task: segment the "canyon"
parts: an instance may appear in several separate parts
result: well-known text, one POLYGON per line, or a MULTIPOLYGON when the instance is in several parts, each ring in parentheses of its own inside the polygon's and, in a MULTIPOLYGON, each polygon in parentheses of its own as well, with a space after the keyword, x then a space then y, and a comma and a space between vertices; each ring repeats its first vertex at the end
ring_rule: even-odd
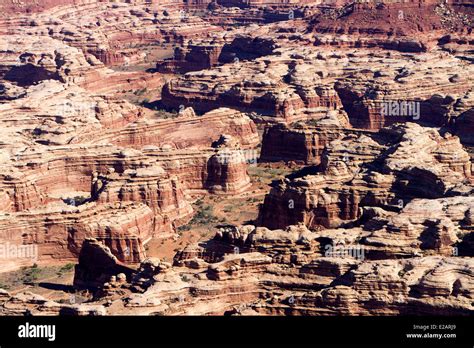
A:
POLYGON ((0 295, 0 315, 390 315, 472 315, 474 311, 474 4, 469 0, 348 1, 312 0, 116 1, 80 0, 16 1, 0 0, 0 295), (49 267, 66 267, 69 277, 31 278, 49 267), (22 271, 29 279, 18 286, 3 280, 22 271), (34 256, 22 257, 17 250, 31 246, 34 256), (42 290, 43 280, 61 285, 42 290))

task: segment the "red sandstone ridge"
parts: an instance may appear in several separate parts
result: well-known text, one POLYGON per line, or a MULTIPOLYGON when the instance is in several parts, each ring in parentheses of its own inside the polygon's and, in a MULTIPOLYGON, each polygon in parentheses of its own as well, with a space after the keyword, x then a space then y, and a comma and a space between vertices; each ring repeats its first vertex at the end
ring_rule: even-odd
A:
POLYGON ((422 315, 469 315, 473 314, 474 198, 474 66, 473 5, 467 0, 352 1, 308 0, 74 1, 14 2, 0 1, 0 244, 36 248, 35 260, 11 255, 0 259, 0 273, 36 264, 38 268, 75 262, 75 274, 45 291, 41 281, 0 291, 0 314, 9 315, 422 315), (64 303, 65 289, 85 297, 86 303, 64 303))
MULTIPOLYGON (((189 8, 182 2, 174 0, 166 1, 137 1, 127 2, 74 1, 74 6, 69 5, 50 7, 48 1, 41 7, 44 11, 32 14, 18 14, 16 18, 0 18, 0 33, 22 35, 47 36, 60 41, 67 42, 69 46, 77 48, 87 54, 91 54, 106 65, 113 66, 131 63, 143 60, 150 45, 156 45, 157 41, 162 46, 171 43, 181 43, 186 40, 207 35, 211 32, 218 31, 222 28, 204 21, 192 14, 189 8)), ((22 6, 13 6, 13 11, 22 12, 22 6)), ((35 12, 40 8, 29 7, 30 11, 35 12)), ((202 4, 197 7, 205 8, 208 4, 202 4)))
POLYGON ((8 50, 2 63, 3 78, 0 111, 2 123, 2 162, 4 170, 1 180, 2 211, 8 214, 1 227, 4 241, 39 245, 39 260, 57 259, 62 260, 77 257, 83 240, 88 237, 94 237, 104 242, 121 261, 136 263, 144 259, 144 246, 151 238, 168 236, 192 218, 193 211, 185 192, 208 190, 228 194, 238 193, 248 187, 249 180, 244 159, 227 163, 216 162, 216 149, 212 146, 224 134, 234 137, 239 145, 231 151, 236 154, 253 148, 259 143, 256 127, 246 114, 223 108, 198 117, 191 108, 184 110, 173 120, 158 119, 148 110, 116 97, 109 90, 106 95, 98 93, 97 80, 109 81, 120 74, 109 70, 103 64, 89 61, 81 51, 49 38, 41 45, 30 45, 37 41, 20 38, 16 43, 15 50, 8 50))
POLYGON ((38 1, 33 1, 29 0, 25 1, 17 2, 9 0, 2 0, 0 3, 0 8, 3 14, 8 14, 22 12, 30 13, 31 12, 39 12, 49 8, 54 7, 60 5, 74 5, 83 1, 71 0, 45 0, 40 2, 38 1))
POLYGON ((321 119, 331 110, 347 115, 353 127, 377 130, 384 126, 398 122, 415 121, 429 123, 436 126, 451 125, 453 119, 472 108, 470 101, 471 96, 472 74, 463 74, 472 69, 472 64, 441 52, 432 52, 413 54, 377 50, 369 53, 369 49, 342 49, 336 54, 309 47, 293 46, 293 42, 287 42, 288 48, 275 48, 272 54, 257 58, 252 61, 237 61, 206 70, 191 72, 164 84, 162 98, 165 105, 172 107, 192 105, 196 110, 205 111, 225 105, 256 114, 253 119, 288 123, 309 119, 321 119), (410 102, 409 107, 397 104, 403 101, 410 102), (423 88, 417 88, 419 81, 423 81, 423 88), (394 104, 398 111, 393 111, 394 104))
MULTIPOLYGON (((156 259, 149 259, 141 263, 140 268, 134 272, 124 268, 113 257, 108 249, 100 246, 94 241, 88 241, 76 273, 75 283, 99 286, 101 300, 83 305, 80 310, 94 310, 103 314, 111 314, 104 304, 121 314, 162 315, 178 315, 182 314, 209 315, 389 315, 451 314, 466 315, 472 312, 471 298, 472 292, 469 283, 472 278, 472 258, 433 256, 403 259, 361 261, 353 258, 339 259, 321 255, 319 236, 302 227, 295 227, 285 230, 270 230, 247 225, 233 230, 221 230, 217 234, 213 244, 207 247, 207 254, 198 246, 190 246, 186 252, 176 257, 174 265, 156 259), (86 255, 96 260, 105 260, 98 264, 86 259, 86 255), (241 253, 232 252, 236 245, 240 246, 241 253), (107 269, 99 268, 106 264, 111 266, 107 269)), ((2 314, 22 314, 26 308, 33 314, 54 314, 68 305, 52 303, 49 307, 42 306, 45 300, 40 297, 33 301, 31 293, 21 296, 4 293, 2 297, 2 314)))
POLYGON ((469 33, 471 29, 469 27, 470 19, 464 15, 450 12, 446 4, 435 0, 427 0, 394 1, 388 0, 386 1, 360 1, 348 2, 346 6, 330 11, 323 11, 314 15, 310 23, 309 29, 315 32, 317 43, 321 45, 330 44, 335 44, 352 47, 370 47, 376 46, 408 52, 417 52, 426 51, 436 44, 436 35, 445 32, 469 33), (317 36, 323 34, 322 38, 317 36))
POLYGON ((468 154, 463 150, 458 138, 448 134, 440 135, 436 129, 425 129, 413 123, 384 130, 377 134, 352 134, 328 143, 315 174, 302 172, 274 184, 260 211, 260 223, 270 228, 282 228, 292 224, 303 223, 311 228, 329 228, 343 226, 347 222, 355 223, 361 219, 366 206, 399 211, 414 198, 440 198, 446 195, 459 195, 464 196, 472 194, 472 165, 468 154))

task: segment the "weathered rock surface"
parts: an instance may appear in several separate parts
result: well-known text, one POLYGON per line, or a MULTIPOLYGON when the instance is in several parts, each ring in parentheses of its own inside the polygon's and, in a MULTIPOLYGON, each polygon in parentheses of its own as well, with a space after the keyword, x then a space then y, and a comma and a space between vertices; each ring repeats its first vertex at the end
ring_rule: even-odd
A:
MULTIPOLYGON (((185 315, 473 315, 474 196, 473 31, 473 6, 468 0, 349 1, 277 0, 157 1, 0 1, 0 243, 36 247, 38 264, 77 260, 74 282, 75 291, 86 296, 87 303, 58 301, 27 292, 0 291, 0 315, 105 315, 110 314, 185 315), (211 240, 201 226, 190 232, 203 238, 188 244, 175 232, 193 218, 192 202, 199 196, 216 194, 216 221, 226 221, 230 201, 245 199, 252 210, 263 196, 265 179, 292 171, 287 177, 273 182, 261 205, 258 218, 243 226, 221 225, 211 240), (150 240, 170 237, 182 239, 172 263, 146 256, 150 240), (247 172, 249 162, 257 166, 247 172)), ((24 262, 1 258, 0 271, 22 266, 24 262)), ((231 214, 240 216, 239 205, 231 205, 231 214)))
MULTIPOLYGON (((121 263, 110 250, 110 249, 94 239, 86 239, 81 250, 79 257, 79 264, 76 266, 74 282, 74 287, 102 287, 113 276, 120 274, 130 277, 134 270, 121 263)), ((133 255, 136 257, 141 255, 133 255)))
POLYGON ((276 182, 266 198, 260 212, 260 223, 271 228, 280 228, 301 222, 312 228, 325 227, 337 227, 349 222, 355 223, 362 217, 361 207, 380 207, 385 209, 398 211, 414 198, 440 198, 445 196, 459 195, 464 196, 472 194, 472 165, 469 154, 463 150, 458 138, 448 133, 441 135, 437 129, 423 127, 410 123, 389 128, 377 134, 350 135, 336 140, 328 144, 316 174, 307 174, 303 171, 292 178, 276 182))
MULTIPOLYGON (((203 315, 207 314, 300 315, 419 315, 423 314, 464 315, 472 314, 472 279, 472 258, 433 256, 385 260, 366 260, 362 257, 323 255, 320 242, 332 236, 337 243, 350 243, 355 241, 351 230, 337 231, 311 232, 303 226, 294 226, 286 230, 273 230, 251 226, 219 230, 214 242, 202 246, 207 252, 221 253, 216 260, 181 253, 173 266, 155 259, 145 260, 134 274, 124 282, 115 278, 103 285, 98 298, 90 304, 98 306, 106 302, 121 314, 188 314, 203 315)), ((105 258, 109 254, 105 248, 97 248, 105 258)), ((39 303, 34 308, 42 308, 39 303)))
POLYGON ((52 315, 92 316, 107 315, 107 310, 103 305, 89 304, 85 303, 77 304, 65 304, 49 300, 42 296, 29 292, 13 295, 3 290, 0 290, 0 314, 12 316, 41 315, 43 316, 52 315))

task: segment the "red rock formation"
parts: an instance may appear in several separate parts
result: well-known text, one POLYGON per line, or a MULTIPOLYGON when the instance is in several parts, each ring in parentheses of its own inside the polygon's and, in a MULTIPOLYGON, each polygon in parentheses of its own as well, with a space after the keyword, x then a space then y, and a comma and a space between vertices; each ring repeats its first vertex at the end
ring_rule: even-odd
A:
MULTIPOLYGON (((316 33, 330 34, 349 35, 349 39, 340 39, 334 36, 334 41, 345 47, 372 47, 377 46, 387 49, 393 49, 408 52, 420 52, 425 51, 436 44, 435 36, 450 31, 466 32, 466 28, 461 19, 451 16, 448 24, 444 14, 445 5, 434 1, 423 1, 419 0, 401 1, 388 1, 358 1, 350 3, 333 11, 322 11, 314 16, 309 28, 316 33)), ((326 44, 323 40, 318 44, 326 44)))
POLYGON ((386 130, 380 136, 354 135, 333 141, 327 147, 317 175, 307 175, 303 172, 298 176, 275 183, 267 196, 260 212, 260 223, 271 228, 279 228, 302 222, 311 228, 324 227, 336 227, 347 221, 357 221, 361 216, 361 207, 372 206, 384 207, 385 209, 402 208, 405 203, 414 197, 431 198, 441 198, 449 192, 460 194, 465 190, 470 191, 470 187, 460 188, 472 181, 472 165, 468 154, 463 150, 458 138, 447 134, 441 136, 436 130, 423 128, 414 124, 408 124, 386 130), (382 169, 373 170, 375 165, 382 169))
MULTIPOLYGON (((229 114, 227 110, 219 110, 201 118, 194 116, 181 118, 157 130, 163 134, 168 132, 166 140, 178 145, 183 150, 149 148, 142 151, 112 147, 108 145, 91 145, 95 137, 73 138, 77 145, 47 146, 37 146, 33 149, 2 157, 8 167, 0 179, 2 198, 2 212, 13 213, 1 217, 3 240, 20 243, 33 243, 38 245, 40 261, 50 258, 67 259, 77 256, 84 238, 93 237, 104 242, 121 261, 138 262, 144 257, 143 244, 153 237, 162 237, 168 235, 191 218, 192 210, 184 195, 184 191, 209 189, 217 192, 231 194, 240 192, 249 186, 245 162, 229 162, 218 168, 212 164, 214 151, 210 146, 217 131, 227 130, 249 148, 255 145, 257 138, 255 127, 247 117, 238 113, 229 114), (197 124, 208 125, 193 139, 182 138, 187 129, 198 129, 197 124), (79 206, 72 209, 60 201, 71 203, 79 206), (123 254, 128 247, 129 255, 123 254)), ((102 124, 121 128, 104 117, 98 116, 102 124)), ((104 109, 112 120, 117 115, 113 108, 104 109)), ((18 144, 12 141, 12 153, 19 151, 18 144)), ((95 107, 96 115, 102 115, 101 107, 95 107)), ((84 117, 81 113, 70 117, 84 117)))
POLYGON ((459 100, 456 106, 463 111, 458 117, 452 120, 454 124, 453 129, 455 134, 458 135, 463 143, 474 144, 474 109, 472 99, 472 93, 471 93, 461 100, 459 100))
POLYGON ((157 70, 161 72, 176 72, 183 73, 207 69, 216 66, 220 63, 232 63, 237 61, 254 59, 261 56, 269 55, 277 47, 274 39, 254 37, 249 35, 241 35, 236 37, 230 42, 230 35, 226 35, 225 38, 217 40, 214 38, 209 42, 201 42, 198 44, 188 44, 187 46, 175 48, 173 59, 161 61, 157 63, 157 70))
POLYGON ((123 202, 142 202, 152 209, 155 215, 155 220, 156 226, 159 226, 158 235, 174 231, 175 226, 178 226, 188 221, 193 212, 192 208, 185 198, 181 185, 177 177, 168 178, 163 169, 159 167, 152 167, 148 168, 139 168, 135 170, 126 170, 123 174, 114 173, 93 177, 91 196, 100 203, 123 202))
POLYGON ((238 143, 232 144, 232 137, 226 135, 222 141, 222 143, 214 155, 210 157, 208 163, 206 187, 213 193, 225 193, 229 194, 240 193, 250 186, 250 179, 247 172, 247 161, 238 143))
POLYGON ((238 109, 254 112, 264 116, 265 121, 272 120, 289 123, 312 118, 318 120, 334 109, 347 114, 353 127, 377 130, 393 123, 411 121, 429 123, 438 126, 449 125, 451 120, 467 110, 468 103, 461 107, 462 101, 467 99, 472 82, 469 74, 462 73, 471 67, 448 55, 430 52, 417 55, 409 55, 380 51, 376 53, 363 50, 344 51, 337 55, 317 51, 307 47, 276 48, 272 54, 250 61, 238 61, 203 71, 188 73, 165 84, 163 88, 162 99, 165 104, 174 108, 191 105, 197 110, 205 111, 224 105, 231 105, 238 109), (416 88, 422 80, 424 88, 416 88))
MULTIPOLYGON (((285 231, 245 226, 218 231, 216 244, 207 244, 206 251, 221 250, 225 246, 242 246, 213 260, 194 257, 186 260, 181 252, 179 267, 169 265, 156 259, 150 259, 143 262, 138 270, 129 276, 116 274, 121 271, 120 264, 107 249, 92 241, 83 253, 94 255, 95 259, 104 259, 113 267, 106 270, 100 265, 82 257, 76 272, 76 282, 82 285, 103 283, 109 279, 96 294, 102 300, 109 300, 118 313, 151 314, 201 314, 320 315, 440 315, 468 315, 472 310, 472 258, 431 256, 406 259, 380 260, 373 261, 350 257, 321 256, 319 240, 320 236, 301 226, 294 226, 285 231)), ((35 306, 29 296, 19 295, 15 298, 5 292, 2 296, 4 313, 19 313, 20 305, 27 306, 33 314, 47 313, 39 300, 35 306)), ((343 235, 339 233, 339 238, 351 238, 351 229, 343 235)), ((336 231, 327 231, 328 235, 337 236, 336 231)), ((94 301, 89 306, 99 306, 94 301)))
POLYGON ((74 286, 95 289, 89 304, 56 303, 30 293, 11 294, 0 289, 0 314, 21 315, 183 314, 318 315, 464 315, 472 313, 473 283, 474 180, 472 160, 461 144, 473 144, 472 63, 472 5, 466 1, 376 1, 250 0, 133 1, 121 2, 50 0, 24 8, 0 0, 0 187, 0 244, 37 247, 34 260, 2 259, 0 271, 35 263, 79 259, 74 286), (227 226, 219 229, 214 239, 189 244, 177 252, 173 265, 158 259, 146 259, 145 247, 151 239, 168 237, 193 216, 189 199, 202 194, 234 195, 254 203, 263 186, 250 184, 246 158, 257 153, 260 131, 264 130, 260 161, 294 161, 309 165, 272 184, 255 222, 263 226, 227 226), (181 111, 175 115, 137 105, 160 105, 181 111))
POLYGON ((108 246, 120 260, 133 263, 140 262, 144 256, 143 243, 147 242, 157 230, 153 211, 144 204, 126 203, 98 205, 94 203, 89 203, 77 206, 69 206, 63 203, 52 203, 41 209, 33 210, 20 214, 0 215, 2 242, 8 242, 20 245, 36 245, 38 254, 36 259, 40 261, 56 259, 61 260, 72 260, 78 256, 83 242, 87 238, 92 237, 101 241, 108 246))
POLYGON ((294 129, 284 125, 276 125, 271 127, 267 127, 263 135, 262 146, 260 157, 260 161, 292 161, 301 162, 307 164, 319 164, 321 160, 321 156, 326 146, 333 140, 341 138, 346 134, 355 134, 362 131, 348 129, 347 120, 341 122, 334 113, 329 113, 328 117, 316 123, 316 126, 309 126, 301 122, 294 124, 294 129), (341 127, 341 123, 347 127, 341 127))
MULTIPOLYGON (((169 82, 163 86, 162 101, 171 108, 180 105, 192 105, 197 110, 205 111, 223 105, 231 105, 237 109, 254 111, 261 114, 281 118, 286 122, 290 122, 310 117, 320 117, 329 110, 338 109, 341 105, 339 99, 334 90, 325 86, 321 86, 318 81, 307 81, 308 74, 305 74, 304 66, 290 63, 284 59, 273 56, 267 58, 259 58, 251 62, 236 62, 211 70, 187 73, 183 77, 169 82), (203 81, 209 86, 201 90, 203 81), (317 87, 311 86, 316 83, 317 87)), ((285 58, 289 59, 293 53, 289 51, 284 51, 285 58)))
POLYGON ((134 270, 119 261, 110 250, 110 249, 94 239, 86 239, 83 244, 79 257, 79 264, 76 265, 74 281, 74 287, 79 288, 102 287, 111 277, 121 273, 130 278, 134 270))
MULTIPOLYGON (((56 7, 34 15, 31 19, 28 15, 20 15, 12 21, 8 18, 0 19, 0 32, 39 36, 49 35, 55 39, 66 42, 71 46, 81 49, 85 53, 92 54, 106 65, 118 65, 134 59, 142 53, 138 47, 158 41, 162 43, 181 43, 194 37, 201 37, 220 30, 218 26, 213 26, 185 10, 185 3, 172 0, 167 2, 159 1, 135 1, 131 3, 106 3, 99 1, 78 2, 74 7, 68 6, 56 7)), ((192 6, 199 8, 207 8, 207 2, 192 6)), ((33 6, 30 11, 36 11, 33 6)))
POLYGON ((207 113, 201 116, 196 116, 192 109, 184 110, 179 112, 176 118, 168 120, 143 119, 119 130, 113 130, 96 135, 97 139, 101 141, 106 141, 120 146, 136 148, 140 149, 149 145, 161 147, 165 146, 174 149, 181 149, 193 147, 210 147, 214 141, 218 141, 220 134, 227 134, 238 139, 243 148, 254 148, 259 142, 255 124, 245 115, 235 110, 224 108, 220 108, 207 113))
POLYGON ((314 5, 320 3, 319 1, 311 0, 293 0, 289 1, 261 0, 251 0, 247 1, 243 0, 219 0, 216 2, 220 5, 230 7, 241 7, 243 8, 248 7, 252 8, 253 7, 260 7, 283 8, 291 8, 297 6, 314 5))
POLYGON ((196 71, 210 68, 218 64, 220 55, 223 45, 215 44, 204 45, 200 44, 201 45, 189 45, 186 47, 179 47, 175 49, 173 60, 166 60, 157 63, 157 71, 165 73, 171 72, 178 73, 185 73, 191 71, 196 71))
POLYGON ((13 295, 2 289, 0 293, 1 298, 0 301, 2 306, 1 313, 3 315, 17 316, 36 315, 52 315, 56 316, 61 315, 90 316, 106 315, 107 312, 104 306, 96 304, 91 305, 86 303, 76 304, 66 304, 52 301, 40 295, 29 292, 24 292, 20 294, 13 295))

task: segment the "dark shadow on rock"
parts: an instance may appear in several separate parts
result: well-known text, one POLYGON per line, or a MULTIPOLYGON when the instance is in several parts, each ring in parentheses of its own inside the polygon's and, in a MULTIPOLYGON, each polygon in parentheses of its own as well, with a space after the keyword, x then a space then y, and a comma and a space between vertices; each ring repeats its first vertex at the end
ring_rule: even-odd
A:
POLYGON ((53 283, 47 282, 41 282, 37 284, 39 286, 46 289, 54 290, 58 290, 66 292, 72 292, 74 291, 74 287, 72 285, 60 284, 53 283))

